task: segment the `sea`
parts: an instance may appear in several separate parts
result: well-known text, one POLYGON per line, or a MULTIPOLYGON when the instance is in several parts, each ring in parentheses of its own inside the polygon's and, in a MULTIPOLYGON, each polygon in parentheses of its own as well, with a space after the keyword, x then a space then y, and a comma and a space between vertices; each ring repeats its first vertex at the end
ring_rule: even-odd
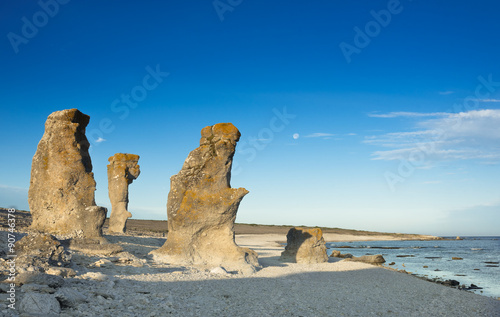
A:
POLYGON ((469 288, 473 284, 480 289, 469 290, 478 294, 500 299, 500 236, 467 236, 458 240, 454 237, 443 237, 445 240, 415 241, 369 241, 347 242, 332 242, 326 244, 329 254, 334 250, 339 250, 343 254, 349 253, 355 256, 382 254, 386 261, 383 266, 399 270, 404 270, 411 274, 429 279, 450 280, 458 281, 460 285, 469 288))

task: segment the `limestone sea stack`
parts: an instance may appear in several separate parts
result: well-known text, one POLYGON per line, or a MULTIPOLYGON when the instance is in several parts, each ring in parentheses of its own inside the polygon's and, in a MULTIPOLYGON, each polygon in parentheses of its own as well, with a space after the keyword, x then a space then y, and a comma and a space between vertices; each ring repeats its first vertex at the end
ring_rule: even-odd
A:
POLYGON ((109 222, 109 232, 116 233, 124 233, 126 229, 126 220, 133 216, 128 210, 128 186, 140 175, 140 166, 138 165, 139 155, 123 153, 117 153, 108 159, 109 163, 107 167, 108 183, 108 192, 112 207, 109 222))
POLYGON ((328 258, 326 251, 327 250, 321 228, 303 228, 297 227, 295 228, 291 228, 287 234, 287 245, 281 255, 280 260, 285 262, 304 263, 309 264, 327 262, 328 258))
POLYGON ((166 243, 160 248, 152 252, 155 260, 175 264, 189 264, 198 265, 221 266, 228 270, 252 271, 259 266, 256 252, 247 248, 237 246, 234 239, 234 224, 239 204, 248 191, 243 188, 231 188, 230 183, 232 163, 236 145, 240 137, 240 132, 232 123, 221 123, 201 129, 200 146, 191 152, 185 161, 181 170, 178 174, 171 177, 171 187, 168 196, 167 208, 168 224, 168 237, 166 243))
POLYGON ((32 216, 32 224, 30 229, 40 232, 61 235, 74 238, 102 238, 102 225, 106 217, 107 208, 96 206, 94 196, 96 185, 92 171, 92 165, 88 150, 90 145, 85 135, 85 129, 91 118, 76 109, 70 109, 55 112, 49 115, 45 124, 45 132, 38 146, 32 161, 31 177, 28 198, 29 205, 32 216))

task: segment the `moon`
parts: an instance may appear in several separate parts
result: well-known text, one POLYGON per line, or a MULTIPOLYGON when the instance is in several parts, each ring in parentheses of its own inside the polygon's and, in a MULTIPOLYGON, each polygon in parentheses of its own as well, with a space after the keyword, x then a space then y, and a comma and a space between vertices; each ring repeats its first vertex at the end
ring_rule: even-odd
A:
POLYGON ((293 139, 298 139, 299 138, 299 134, 298 133, 294 133, 296 134, 293 134, 293 139))

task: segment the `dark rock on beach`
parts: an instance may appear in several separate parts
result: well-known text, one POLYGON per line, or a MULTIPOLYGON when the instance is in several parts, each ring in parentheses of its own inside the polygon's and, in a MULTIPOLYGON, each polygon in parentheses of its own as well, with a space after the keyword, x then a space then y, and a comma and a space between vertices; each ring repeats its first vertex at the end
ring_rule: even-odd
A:
POLYGON ((450 279, 451 280, 447 280, 445 281, 439 283, 446 286, 459 286, 460 284, 460 282, 459 281, 450 279))
POLYGON ((367 255, 359 257, 354 257, 347 259, 344 260, 346 261, 351 261, 362 262, 372 264, 381 264, 386 262, 382 255, 367 255))

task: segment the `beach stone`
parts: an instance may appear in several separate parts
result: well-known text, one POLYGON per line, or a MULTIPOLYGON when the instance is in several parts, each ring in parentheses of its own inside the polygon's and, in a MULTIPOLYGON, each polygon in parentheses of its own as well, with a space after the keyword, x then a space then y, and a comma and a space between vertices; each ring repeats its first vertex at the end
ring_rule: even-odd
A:
POLYGON ((63 287, 59 289, 58 289, 56 293, 54 294, 56 298, 59 302, 62 307, 75 307, 79 304, 82 303, 87 302, 87 298, 81 293, 75 289, 73 288, 67 287, 63 287))
POLYGON ((76 275, 76 273, 74 269, 63 267, 49 267, 45 272, 46 274, 60 276, 64 278, 77 276, 76 275))
POLYGON ((123 248, 117 244, 108 243, 103 239, 104 241, 100 240, 88 239, 73 239, 70 241, 69 248, 72 250, 79 251, 87 255, 104 256, 108 256, 122 252, 123 252, 123 248))
POLYGON ((39 267, 46 271, 52 266, 69 266, 71 263, 71 255, 61 243, 56 238, 49 234, 35 234, 37 233, 27 235, 15 243, 15 249, 17 253, 16 264, 17 269, 27 269, 31 267, 39 267))
POLYGON ((460 284, 460 282, 456 280, 448 279, 450 280, 446 280, 440 284, 443 284, 441 285, 449 286, 453 287, 461 285, 460 284))
POLYGON ((345 261, 351 261, 367 263, 372 264, 381 264, 386 262, 382 255, 378 254, 379 255, 365 255, 360 257, 356 257, 346 258, 345 261))
POLYGON ((96 185, 93 175, 91 159, 88 150, 90 145, 85 135, 85 129, 91 118, 76 109, 70 109, 55 112, 49 115, 45 124, 45 132, 39 143, 32 162, 30 186, 28 194, 28 200, 32 218, 31 230, 70 237, 102 238, 102 227, 106 216, 107 208, 96 206, 94 196, 96 185))
POLYGON ((232 123, 220 123, 202 128, 200 146, 191 152, 186 159, 180 172, 171 177, 171 187, 168 197, 167 209, 168 223, 168 237, 166 243, 160 248, 151 252, 155 261, 177 264, 187 264, 217 266, 222 266, 229 270, 237 270, 259 266, 257 253, 251 249, 239 247, 234 240, 234 224, 239 204, 248 191, 243 188, 231 188, 230 184, 231 170, 236 144, 240 137, 240 132, 232 123))
POLYGON ((285 262, 304 263, 320 263, 329 261, 327 256, 325 242, 323 238, 322 230, 319 228, 303 228, 297 227, 295 228, 291 228, 287 234, 287 245, 281 255, 280 260, 285 262))
POLYGON ((126 230, 126 220, 133 216, 128 210, 128 204, 129 200, 128 195, 128 186, 140 175, 140 166, 138 165, 139 155, 123 153, 117 153, 108 159, 110 165, 107 165, 108 185, 108 192, 112 207, 112 209, 109 220, 109 233, 124 233, 126 230))
POLYGON ((58 288, 64 285, 64 280, 62 277, 43 273, 37 272, 26 272, 18 274, 15 280, 16 284, 20 285, 29 284, 33 284, 46 285, 52 288, 58 288))
POLYGON ((212 274, 221 275, 225 275, 230 274, 225 270, 226 269, 220 266, 219 266, 217 267, 216 267, 210 270, 211 275, 212 274))
POLYGON ((337 250, 333 250, 330 256, 331 257, 341 257, 341 252, 337 250))
POLYGON ((348 254, 343 254, 339 251, 337 250, 333 250, 330 256, 330 257, 347 258, 352 258, 353 256, 351 254, 347 253, 348 254))
POLYGON ((43 293, 52 294, 56 292, 56 289, 48 286, 49 285, 35 284, 25 284, 21 286, 20 289, 22 293, 34 292, 43 293))
POLYGON ((59 316, 61 309, 60 305, 55 296, 51 294, 47 294, 37 293, 32 292, 30 293, 26 293, 21 300, 19 306, 19 311, 30 316, 59 316))
POLYGON ((88 272, 80 276, 82 277, 80 278, 87 279, 98 281, 104 281, 108 280, 108 276, 100 272, 88 272))

